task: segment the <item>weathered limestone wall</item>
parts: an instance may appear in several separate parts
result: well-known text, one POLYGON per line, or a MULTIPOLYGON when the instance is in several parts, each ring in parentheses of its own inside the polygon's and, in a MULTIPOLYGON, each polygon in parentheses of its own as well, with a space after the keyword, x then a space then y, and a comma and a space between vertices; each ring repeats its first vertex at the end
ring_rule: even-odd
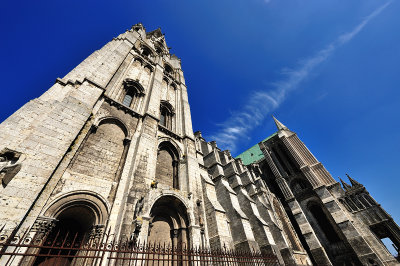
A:
POLYGON ((111 124, 103 124, 99 126, 95 133, 90 134, 85 144, 71 164, 71 171, 85 175, 89 177, 109 180, 109 179, 113 180, 118 169, 123 151, 123 141, 125 138, 125 134, 119 126, 109 123, 111 124))
MULTIPOLYGON (((1 124, 0 128, 1 136, 1 149, 6 148, 21 152, 25 157, 20 171, 6 187, 2 189, 0 197, 2 201, 0 215, 0 221, 11 227, 17 226, 36 200, 40 192, 80 131, 89 118, 92 109, 103 90, 87 82, 85 82, 77 88, 67 88, 68 94, 60 101, 54 101, 46 100, 41 97, 30 102, 1 124)), ((62 90, 63 86, 56 84, 53 89, 62 90)))

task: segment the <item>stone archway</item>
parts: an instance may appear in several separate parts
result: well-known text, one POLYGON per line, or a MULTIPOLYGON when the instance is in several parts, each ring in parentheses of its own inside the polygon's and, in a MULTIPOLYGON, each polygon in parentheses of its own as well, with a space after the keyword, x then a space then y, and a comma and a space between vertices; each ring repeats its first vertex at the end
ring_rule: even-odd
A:
MULTIPOLYGON (((189 244, 189 234, 188 230, 189 224, 189 220, 186 207, 179 199, 173 196, 163 196, 155 202, 150 212, 150 217, 151 217, 149 226, 148 243, 151 245, 159 245, 173 250, 187 248, 189 244)), ((177 258, 175 258, 175 262, 180 262, 176 265, 184 265, 184 263, 177 258)), ((166 265, 170 265, 168 262, 166 265)))
POLYGON ((41 245, 43 246, 36 251, 39 255, 30 265, 35 265, 39 266, 44 265, 83 265, 90 262, 85 259, 78 258, 81 251, 78 249, 90 241, 95 241, 94 239, 101 235, 108 217, 108 207, 103 199, 92 193, 84 191, 75 191, 74 193, 68 194, 54 201, 46 210, 41 217, 41 219, 50 219, 54 225, 49 227, 50 231, 46 232, 41 245))

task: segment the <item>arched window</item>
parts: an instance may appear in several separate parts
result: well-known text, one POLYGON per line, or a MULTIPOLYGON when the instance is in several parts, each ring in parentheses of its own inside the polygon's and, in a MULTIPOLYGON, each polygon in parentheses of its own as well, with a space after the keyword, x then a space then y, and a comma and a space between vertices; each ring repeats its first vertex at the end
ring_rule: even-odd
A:
POLYGON ((339 199, 339 201, 348 211, 352 211, 350 207, 343 199, 339 199))
POLYGON ((357 196, 363 206, 366 208, 370 207, 371 205, 366 199, 364 196, 364 194, 358 194, 357 196))
POLYGON ((164 49, 161 47, 163 47, 162 44, 158 43, 155 47, 156 47, 156 53, 161 56, 162 55, 164 54, 164 49))
POLYGON ((332 224, 319 204, 313 202, 308 205, 308 209, 312 215, 314 219, 320 228, 322 232, 330 243, 336 243, 341 241, 332 224))
POLYGON ((174 188, 179 189, 178 171, 179 167, 179 155, 175 147, 171 143, 167 142, 162 142, 159 146, 157 154, 157 158, 156 173, 155 180, 160 184, 167 185, 174 188))
POLYGON ((174 110, 172 106, 169 102, 165 101, 161 101, 160 110, 160 125, 170 130, 172 130, 174 111, 174 110))
POLYGON ((350 198, 354 203, 359 210, 363 209, 363 207, 361 203, 358 198, 354 195, 351 195, 350 198))
POLYGON ((153 54, 150 49, 151 48, 149 48, 146 46, 142 46, 142 55, 149 58, 153 56, 153 54))
POLYGON ((173 74, 173 70, 171 66, 167 64, 165 64, 164 68, 166 73, 170 75, 172 75, 173 74))
POLYGON ((128 78, 124 80, 123 85, 124 91, 123 93, 122 104, 128 107, 133 108, 137 107, 137 104, 140 97, 144 95, 144 88, 137 82, 131 79, 128 78))

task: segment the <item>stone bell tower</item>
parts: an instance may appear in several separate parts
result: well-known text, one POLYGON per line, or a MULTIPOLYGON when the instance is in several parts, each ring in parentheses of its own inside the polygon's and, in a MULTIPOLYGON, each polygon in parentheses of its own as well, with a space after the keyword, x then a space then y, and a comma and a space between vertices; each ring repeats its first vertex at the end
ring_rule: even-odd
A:
POLYGON ((179 245, 208 246, 207 227, 204 208, 201 173, 196 157, 196 150, 187 91, 179 57, 171 54, 160 29, 148 33, 141 24, 137 24, 92 54, 63 78, 58 78, 53 86, 40 97, 29 102, 0 125, 0 169, 2 186, 0 190, 0 223, 9 234, 15 235, 30 227, 34 230, 53 230, 58 227, 81 232, 101 231, 109 227, 112 234, 129 237, 133 241, 145 241, 162 242, 174 246, 179 245))

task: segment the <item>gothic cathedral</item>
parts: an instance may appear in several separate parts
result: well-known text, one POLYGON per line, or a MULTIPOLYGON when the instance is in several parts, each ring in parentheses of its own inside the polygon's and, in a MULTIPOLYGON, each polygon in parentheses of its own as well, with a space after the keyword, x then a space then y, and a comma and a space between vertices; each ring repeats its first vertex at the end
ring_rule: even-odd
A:
MULTIPOLYGON (((378 203, 369 195, 365 187, 350 177, 349 184, 342 180, 339 184, 312 154, 296 134, 274 118, 278 131, 234 159, 228 150, 222 151, 214 141, 207 142, 198 131, 193 133, 187 90, 179 58, 171 54, 160 29, 147 33, 142 24, 136 24, 131 29, 120 35, 92 54, 38 98, 29 101, 0 125, 0 265, 43 265, 63 253, 63 263, 50 265, 69 265, 79 252, 71 244, 67 255, 60 246, 56 253, 48 251, 49 247, 18 245, 18 252, 33 251, 31 257, 11 256, 12 243, 21 236, 50 235, 75 233, 72 243, 86 234, 104 234, 125 237, 132 243, 159 243, 175 248, 184 246, 257 252, 274 256, 278 265, 400 265, 380 240, 388 237, 400 249, 400 228, 378 203)), ((179 262, 166 265, 188 265, 192 262, 181 255, 179 262)), ((92 265, 102 265, 108 260, 106 255, 102 260, 92 265)))

